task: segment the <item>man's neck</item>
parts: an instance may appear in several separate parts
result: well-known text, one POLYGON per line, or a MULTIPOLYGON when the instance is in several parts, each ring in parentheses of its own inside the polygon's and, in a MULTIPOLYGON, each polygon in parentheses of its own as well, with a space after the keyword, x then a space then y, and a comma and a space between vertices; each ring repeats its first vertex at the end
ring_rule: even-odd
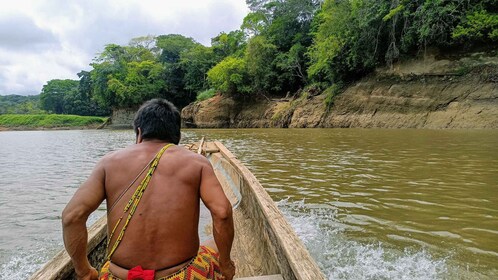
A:
POLYGON ((143 140, 139 143, 137 144, 163 144, 165 145, 168 144, 172 143, 164 140, 156 139, 141 139, 143 140))

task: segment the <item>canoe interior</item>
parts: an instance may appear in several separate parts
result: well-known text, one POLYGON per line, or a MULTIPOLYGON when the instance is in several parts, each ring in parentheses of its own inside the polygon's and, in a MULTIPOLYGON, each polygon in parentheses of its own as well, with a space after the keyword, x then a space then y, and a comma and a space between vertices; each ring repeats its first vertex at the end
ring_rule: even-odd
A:
MULTIPOLYGON (((236 278, 262 276, 269 277, 263 279, 278 279, 279 275, 284 279, 326 279, 314 261, 291 227, 278 209, 275 204, 256 178, 230 151, 219 142, 208 142, 203 145, 203 150, 214 167, 215 172, 229 199, 235 207, 234 214, 235 237, 232 252, 232 258, 236 261, 237 271, 236 278)), ((74 279, 74 271, 69 257, 63 249, 49 262, 29 279, 45 280, 56 279, 74 279)), ((102 216, 89 230, 89 236, 88 253, 91 264, 98 269, 102 265, 105 254, 105 245, 107 230, 107 223, 106 218, 102 216)), ((190 150, 197 151, 198 145, 189 145, 190 150)))

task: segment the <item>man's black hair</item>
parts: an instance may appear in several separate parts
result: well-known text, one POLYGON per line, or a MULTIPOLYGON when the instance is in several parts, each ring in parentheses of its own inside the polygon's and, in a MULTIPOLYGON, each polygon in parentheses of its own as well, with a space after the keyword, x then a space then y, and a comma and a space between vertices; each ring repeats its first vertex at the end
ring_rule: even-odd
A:
POLYGON ((166 141, 170 143, 178 144, 181 137, 180 126, 181 128, 181 120, 179 111, 172 103, 164 99, 153 99, 144 103, 136 113, 133 124, 135 133, 138 137, 138 128, 140 128, 142 134, 141 135, 143 139, 156 139, 166 141))

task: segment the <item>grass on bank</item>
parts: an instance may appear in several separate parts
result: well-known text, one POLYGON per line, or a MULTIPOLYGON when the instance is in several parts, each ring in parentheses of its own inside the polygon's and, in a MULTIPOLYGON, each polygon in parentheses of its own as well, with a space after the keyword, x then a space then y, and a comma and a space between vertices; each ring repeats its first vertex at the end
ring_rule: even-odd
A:
POLYGON ((75 127, 96 126, 104 123, 108 119, 103 117, 91 117, 87 116, 67 115, 45 114, 47 115, 24 115, 6 114, 4 115, 0 115, 0 126, 11 128, 15 127, 36 128, 46 128, 69 127, 75 127))

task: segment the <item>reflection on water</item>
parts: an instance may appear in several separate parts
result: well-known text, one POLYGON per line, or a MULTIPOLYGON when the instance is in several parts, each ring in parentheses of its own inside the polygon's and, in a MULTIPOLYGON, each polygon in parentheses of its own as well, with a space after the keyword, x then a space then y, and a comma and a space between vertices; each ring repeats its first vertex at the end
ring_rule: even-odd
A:
MULTIPOLYGON (((326 274, 335 279, 493 279, 498 277, 498 131, 365 130, 355 129, 231 129, 227 130, 188 130, 184 132, 184 143, 205 136, 211 140, 220 140, 242 160, 261 182, 289 219, 326 274)), ((0 192, 0 276, 6 272, 16 272, 20 267, 31 272, 55 253, 61 247, 60 212, 75 189, 89 173, 97 159, 107 152, 133 143, 133 134, 129 131, 54 131, 50 132, 0 132, 0 192)), ((24 273, 10 279, 22 279, 29 274, 24 273)))

